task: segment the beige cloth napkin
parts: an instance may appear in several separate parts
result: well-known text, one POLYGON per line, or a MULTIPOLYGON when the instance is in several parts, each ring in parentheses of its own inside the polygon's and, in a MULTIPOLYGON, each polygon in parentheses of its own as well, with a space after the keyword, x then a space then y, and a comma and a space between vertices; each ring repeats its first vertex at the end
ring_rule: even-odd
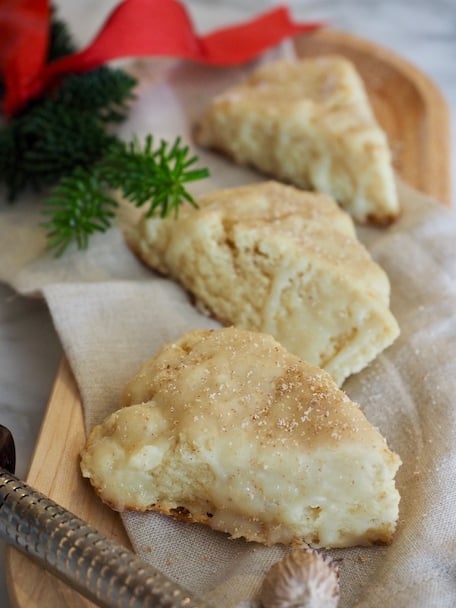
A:
MULTIPOLYGON (((455 397, 456 393, 456 214, 400 183, 400 196, 404 211, 398 223, 385 230, 363 228, 358 233, 390 277, 392 288, 392 309, 401 327, 401 337, 363 372, 349 379, 344 387, 350 397, 360 403, 369 420, 378 427, 404 462, 396 479, 402 497, 398 530, 392 546, 331 551, 341 562, 341 608, 376 608, 383 605, 404 608, 454 607, 456 603, 456 419, 455 397)), ((159 345, 190 328, 217 325, 195 311, 185 293, 172 282, 155 277, 128 252, 118 228, 96 238, 88 253, 72 252, 57 262, 44 251, 44 236, 36 224, 38 216, 32 201, 23 201, 20 205, 0 210, 0 241, 2 248, 0 278, 24 294, 43 294, 81 390, 87 429, 116 407, 120 391, 142 361, 153 354, 159 345)), ((283 554, 283 549, 229 540, 226 536, 196 525, 185 525, 154 514, 124 514, 123 521, 136 551, 167 574, 220 608, 256 606, 255 598, 266 569, 283 554)), ((138 101, 124 134, 152 132, 169 139, 179 132, 189 139, 189 123, 205 98, 240 76, 238 70, 216 70, 170 62, 142 63, 143 76, 138 101)), ((212 168, 212 181, 199 184, 200 191, 261 179, 253 172, 235 168, 221 159, 204 152, 202 161, 212 168)))

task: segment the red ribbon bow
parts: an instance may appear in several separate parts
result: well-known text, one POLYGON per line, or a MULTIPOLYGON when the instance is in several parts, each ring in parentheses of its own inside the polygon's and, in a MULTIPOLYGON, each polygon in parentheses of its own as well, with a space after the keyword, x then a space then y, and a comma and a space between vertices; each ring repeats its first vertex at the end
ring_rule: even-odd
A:
POLYGON ((176 0, 123 0, 113 11, 92 43, 83 50, 47 64, 46 60, 49 32, 50 11, 48 0, 2 0, 0 8, 0 70, 6 89, 3 104, 3 114, 12 115, 25 106, 29 100, 42 94, 48 87, 65 74, 87 71, 100 66, 113 59, 155 55, 172 56, 219 66, 237 65, 249 61, 287 37, 310 32, 320 27, 320 23, 294 23, 285 7, 273 9, 247 22, 217 30, 205 36, 198 36, 183 5, 176 0))

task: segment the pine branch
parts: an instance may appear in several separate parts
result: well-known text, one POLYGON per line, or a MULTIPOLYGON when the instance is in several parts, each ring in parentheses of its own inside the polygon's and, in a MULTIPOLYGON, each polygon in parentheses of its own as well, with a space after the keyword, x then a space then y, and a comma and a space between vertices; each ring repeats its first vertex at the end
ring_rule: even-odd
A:
POLYGON ((60 256, 73 241, 79 249, 86 249, 91 235, 96 232, 104 232, 110 227, 115 214, 114 210, 118 204, 113 198, 106 193, 107 186, 98 170, 77 167, 72 174, 63 178, 56 187, 51 196, 44 205, 43 214, 50 218, 42 224, 47 228, 48 248, 54 250, 56 256, 60 256))
POLYGON ((70 54, 77 50, 72 37, 65 23, 57 17, 55 9, 53 7, 52 12, 49 36, 49 46, 47 58, 47 63, 70 54))
POLYGON ((110 183, 111 187, 120 189, 125 197, 138 207, 148 204, 146 215, 150 217, 159 211, 161 217, 165 217, 171 212, 177 215, 179 207, 183 200, 195 205, 193 198, 189 195, 184 186, 186 183, 208 177, 207 169, 189 169, 199 161, 196 156, 189 157, 189 147, 181 145, 181 141, 178 137, 170 148, 166 142, 162 141, 157 149, 153 150, 153 137, 149 135, 146 139, 144 148, 142 151, 138 141, 134 140, 129 145, 111 146, 103 162, 105 179, 110 183))
POLYGON ((112 189, 119 189, 125 198, 138 207, 148 205, 147 216, 158 215, 163 218, 171 213, 177 216, 180 205, 187 202, 196 207, 196 202, 186 189, 185 184, 208 176, 208 169, 191 169, 198 161, 197 156, 190 156, 188 147, 182 145, 178 137, 170 148, 163 140, 157 149, 153 150, 153 138, 148 135, 143 150, 136 140, 129 144, 118 142, 113 143, 107 153, 95 167, 79 168, 70 176, 63 178, 44 206, 44 213, 49 219, 43 224, 47 229, 50 248, 55 250, 56 255, 61 255, 71 243, 75 242, 78 248, 85 249, 88 245, 90 237, 94 232, 105 232, 111 225, 117 203, 109 193, 112 189))
POLYGON ((26 145, 18 130, 8 127, 0 128, 0 182, 4 183, 6 187, 8 200, 11 201, 26 187, 28 180, 26 173, 19 169, 22 156, 26 145))
POLYGON ((29 186, 37 191, 54 184, 62 177, 72 172, 75 167, 91 165, 99 160, 116 139, 106 128, 109 123, 122 121, 127 113, 127 103, 132 97, 131 91, 136 81, 123 71, 101 68, 88 73, 66 77, 54 94, 34 102, 22 114, 0 129, 0 181, 6 185, 8 199, 13 202, 19 193, 29 186))
POLYGON ((83 74, 68 75, 62 82, 59 88, 53 93, 52 98, 55 104, 61 104, 79 111, 95 114, 99 120, 105 123, 120 122, 125 118, 128 110, 128 104, 133 98, 132 90, 138 82, 123 70, 101 67, 83 74))
MULTIPOLYGON (((45 226, 47 230, 49 247, 60 256, 73 241, 79 249, 85 249, 94 232, 104 232, 111 226, 118 204, 111 194, 114 189, 120 190, 126 199, 139 207, 147 205, 146 215, 177 216, 180 205, 185 202, 196 206, 195 201, 186 189, 185 184, 208 176, 208 170, 195 168, 198 159, 177 139, 171 147, 164 141, 154 150, 152 137, 148 136, 143 149, 136 140, 126 145, 108 131, 110 124, 124 120, 136 81, 123 70, 102 67, 87 73, 67 75, 55 89, 30 102, 22 112, 0 128, 0 180, 6 187, 8 197, 11 202, 26 188, 38 190, 57 184, 50 197, 44 204, 45 226)), ((48 61, 64 56, 75 50, 71 36, 65 24, 52 16, 48 61)))
MULTIPOLYGON (((11 203, 25 189, 41 190, 56 183, 64 176, 69 174, 77 167, 85 167, 97 162, 116 139, 107 129, 110 124, 120 122, 126 117, 136 80, 122 70, 102 67, 86 73, 67 75, 55 90, 48 92, 41 98, 31 101, 22 112, 0 128, 0 182, 6 186, 7 198, 11 203)), ((55 59, 74 51, 75 47, 65 23, 52 16, 48 59, 55 59)))
POLYGON ((66 105, 56 103, 52 100, 42 100, 26 113, 0 129, 0 180, 5 183, 9 200, 13 201, 22 190, 29 186, 37 191, 54 184, 62 177, 70 173, 78 166, 88 166, 99 160, 115 140, 114 136, 108 133, 96 114, 71 110, 66 105))

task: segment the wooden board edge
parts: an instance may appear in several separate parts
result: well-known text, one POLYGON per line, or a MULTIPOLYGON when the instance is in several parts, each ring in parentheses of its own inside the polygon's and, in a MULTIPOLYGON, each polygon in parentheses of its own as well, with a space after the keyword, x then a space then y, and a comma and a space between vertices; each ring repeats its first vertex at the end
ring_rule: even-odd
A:
MULTIPOLYGON (((82 431, 81 445, 74 441, 74 430, 84 428, 82 410, 76 383, 67 360, 63 357, 58 370, 38 436, 36 447, 27 478, 27 483, 96 528, 100 533, 131 549, 130 542, 118 514, 102 503, 95 494, 90 485, 79 473, 79 452, 85 437, 82 431), (62 410, 55 407, 55 403, 62 403, 62 410), (43 466, 48 469, 43 476, 43 466), (67 458, 60 458, 64 452, 67 458), (39 488, 36 483, 39 475, 39 488), (59 431, 50 433, 50 429, 59 431)), ((5 566, 6 582, 11 603, 16 608, 22 608, 31 600, 23 590, 26 586, 20 584, 21 577, 27 578, 27 584, 34 580, 34 592, 40 599, 34 608, 44 605, 49 601, 52 606, 58 598, 59 606, 70 606, 76 608, 92 608, 94 605, 27 556, 10 546, 6 548, 5 566)))

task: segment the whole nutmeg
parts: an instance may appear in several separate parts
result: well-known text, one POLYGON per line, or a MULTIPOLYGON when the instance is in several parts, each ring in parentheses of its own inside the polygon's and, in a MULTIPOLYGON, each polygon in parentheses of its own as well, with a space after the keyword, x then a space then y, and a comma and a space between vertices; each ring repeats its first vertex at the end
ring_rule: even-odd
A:
POLYGON ((261 591, 260 600, 264 608, 336 608, 338 604, 340 595, 339 590, 339 573, 337 564, 330 558, 322 555, 316 551, 311 549, 304 550, 294 549, 281 560, 272 566, 265 577, 261 591))

